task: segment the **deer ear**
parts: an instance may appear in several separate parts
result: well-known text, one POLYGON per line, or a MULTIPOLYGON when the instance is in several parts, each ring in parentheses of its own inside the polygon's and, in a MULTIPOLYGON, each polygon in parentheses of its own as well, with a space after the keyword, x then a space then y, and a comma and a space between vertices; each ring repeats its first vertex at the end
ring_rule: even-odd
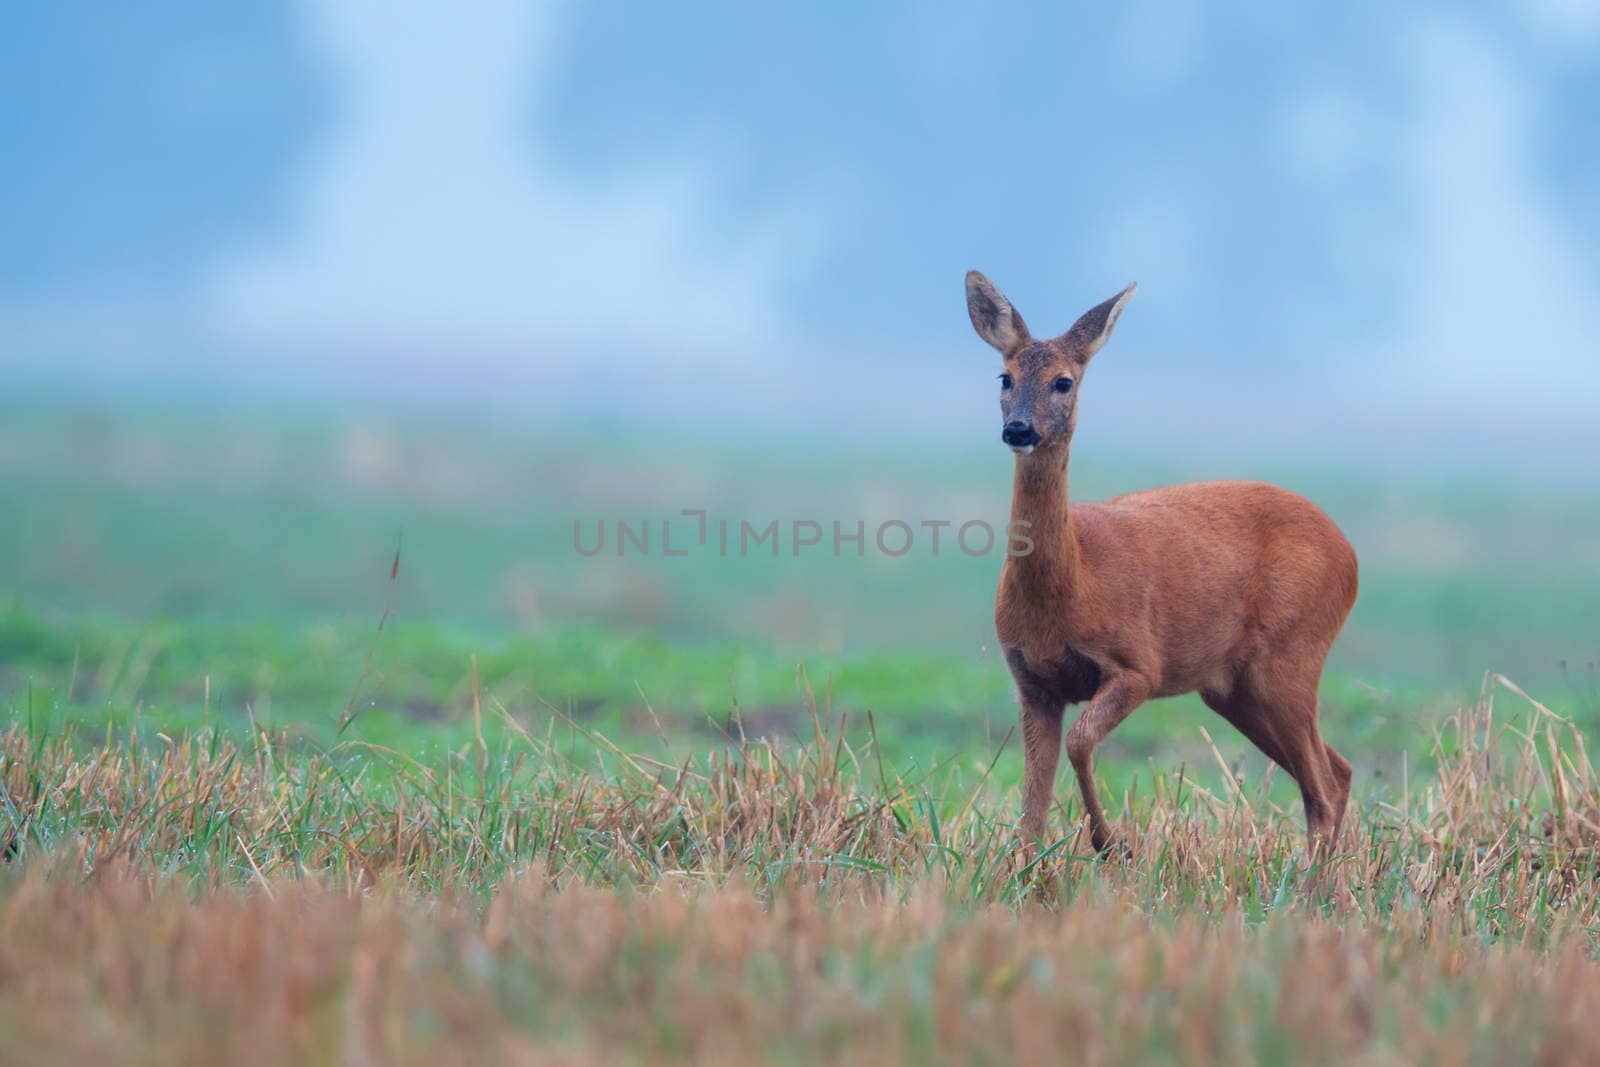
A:
POLYGON ((1119 316, 1136 289, 1136 283, 1131 283, 1117 295, 1097 305, 1082 316, 1062 338, 1085 359, 1092 357, 1110 337, 1119 316))
POLYGON ((981 338, 1004 355, 1030 336, 1021 316, 993 284, 980 272, 973 270, 966 274, 966 293, 968 310, 974 329, 981 338))

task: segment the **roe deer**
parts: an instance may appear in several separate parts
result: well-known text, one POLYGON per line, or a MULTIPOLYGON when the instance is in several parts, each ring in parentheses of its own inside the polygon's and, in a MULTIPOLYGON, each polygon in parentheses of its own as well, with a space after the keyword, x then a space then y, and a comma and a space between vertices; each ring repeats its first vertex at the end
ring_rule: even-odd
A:
POLYGON ((1025 752, 1022 834, 1033 842, 1044 834, 1060 754, 1064 705, 1089 701, 1066 735, 1065 748, 1077 776, 1094 848, 1105 852, 1114 841, 1096 792, 1091 763, 1093 748, 1144 701, 1193 691, 1295 779, 1301 789, 1313 855, 1324 854, 1337 839, 1349 797, 1352 769, 1318 734, 1318 686, 1325 658, 1357 596, 1357 562, 1353 549, 1329 517, 1310 501, 1270 484, 1222 481, 1150 489, 1100 503, 1068 504, 1068 464, 1082 373, 1106 342, 1135 285, 1086 312, 1064 335, 1035 341, 1017 310, 976 270, 965 277, 968 311, 977 334, 1001 353, 1002 440, 1016 453, 1011 518, 1031 526, 1032 552, 1006 557, 997 589, 996 628, 1018 691, 1025 752))

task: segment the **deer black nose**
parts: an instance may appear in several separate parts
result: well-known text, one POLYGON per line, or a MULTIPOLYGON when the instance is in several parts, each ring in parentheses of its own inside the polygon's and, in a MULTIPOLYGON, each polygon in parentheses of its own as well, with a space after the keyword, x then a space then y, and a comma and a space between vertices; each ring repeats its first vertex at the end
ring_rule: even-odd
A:
POLYGON ((1016 447, 1025 447, 1037 444, 1039 436, 1032 426, 1019 420, 1014 420, 1005 424, 1002 433, 1003 442, 1009 446, 1016 447))

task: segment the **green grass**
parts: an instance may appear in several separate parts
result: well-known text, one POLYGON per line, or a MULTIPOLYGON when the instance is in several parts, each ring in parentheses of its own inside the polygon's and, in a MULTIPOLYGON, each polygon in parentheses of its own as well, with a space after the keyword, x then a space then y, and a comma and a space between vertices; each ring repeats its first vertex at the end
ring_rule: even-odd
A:
MULTIPOLYGON (((543 751, 574 767, 610 774, 621 750, 675 766, 749 741, 793 747, 813 742, 819 725, 855 753, 870 753, 871 773, 920 782, 939 805, 959 804, 978 784, 989 798, 1009 797, 1021 779, 1022 761, 1010 678, 1002 664, 900 653, 812 657, 753 643, 680 644, 591 626, 545 627, 539 634, 499 639, 412 624, 282 626, 163 622, 142 626, 103 619, 58 622, 15 608, 0 614, 0 709, 32 736, 98 741, 139 738, 149 746, 201 732, 243 747, 267 732, 278 750, 296 759, 363 746, 394 754, 361 771, 371 782, 389 779, 399 761, 447 769, 482 742, 498 753, 536 738, 543 751)), ((1215 791, 1224 765, 1238 780, 1264 787, 1264 799, 1293 814, 1299 807, 1297 789, 1223 721, 1191 697, 1151 703, 1129 719, 1097 752, 1096 774, 1113 812, 1134 805, 1163 777, 1209 782, 1215 791)), ((1324 682, 1323 731, 1356 767, 1355 795, 1362 804, 1392 802, 1435 771, 1436 724, 1461 703, 1419 691, 1381 691, 1335 675, 1324 682)), ((1592 732, 1597 711, 1556 701, 1553 707, 1592 732)), ((1057 793, 1070 803, 1072 791, 1065 771, 1057 793)))
MULTIPOLYGON (((810 703, 810 735, 791 739, 695 741, 658 736, 641 748, 589 728, 528 730, 511 715, 479 715, 404 749, 338 725, 316 732, 261 723, 186 727, 178 720, 136 713, 122 729, 24 710, 0 736, 0 842, 22 861, 72 851, 85 871, 125 858, 189 880, 246 882, 288 873, 354 884, 391 875, 434 893, 456 885, 481 894, 526 863, 604 886, 650 884, 673 872, 724 881, 736 877, 771 892, 793 882, 828 885, 833 872, 879 876, 902 892, 933 876, 954 881, 961 900, 1019 902, 1036 887, 1029 874, 1041 864, 1062 876, 1053 891, 1069 902, 1094 884, 1082 868, 1075 791, 1064 788, 1050 846, 1030 861, 1012 830, 1017 789, 990 772, 995 763, 895 764, 872 732, 854 738, 824 706, 810 703)), ((1501 875, 1538 856, 1577 868, 1589 883, 1600 833, 1600 775, 1590 766, 1583 730, 1501 681, 1469 708, 1437 724, 1430 767, 1393 796, 1355 804, 1339 862, 1359 869, 1358 885, 1374 915, 1417 900, 1416 872, 1470 874, 1475 893, 1508 891, 1478 860, 1493 855, 1501 875)), ((1164 911, 1184 901, 1264 915, 1275 907, 1305 835, 1296 805, 1283 803, 1266 774, 1244 779, 1215 764, 1156 771, 1114 800, 1113 815, 1131 841, 1150 911, 1164 911), (1207 837, 1227 843, 1216 864, 1191 862, 1207 837)), ((1483 933, 1499 930, 1504 920, 1489 896, 1458 918, 1483 933)), ((1556 880, 1543 889, 1600 904, 1595 885, 1556 880)), ((1543 936, 1527 907, 1518 905, 1516 936, 1543 936)))
MULTIPOLYGON (((811 702, 844 723, 844 736, 861 748, 871 734, 883 759, 896 770, 985 767, 999 754, 991 777, 1006 786, 1020 778, 1020 745, 1009 735, 1017 718, 1009 674, 997 657, 970 660, 902 652, 811 656, 751 642, 671 643, 654 637, 584 625, 543 627, 537 634, 491 639, 475 633, 406 623, 290 626, 167 622, 134 624, 102 619, 55 622, 16 607, 0 614, 0 706, 39 729, 130 730, 137 721, 169 733, 213 726, 241 739, 251 723, 323 746, 345 736, 418 754, 459 746, 472 736, 475 704, 494 735, 513 728, 565 739, 573 752, 590 750, 583 731, 602 732, 629 749, 672 752, 744 738, 805 739, 813 734, 811 702)), ((1361 793, 1386 796, 1404 772, 1427 773, 1432 725, 1457 703, 1421 690, 1379 690, 1347 676, 1332 675, 1324 684, 1324 732, 1355 763, 1361 793)), ((1155 770, 1199 765, 1214 770, 1217 757, 1201 731, 1206 730, 1227 762, 1252 776, 1264 770, 1264 759, 1194 697, 1154 702, 1134 715, 1104 745, 1099 760, 1102 779, 1118 792, 1155 770)), ((1554 705, 1592 725, 1595 708, 1554 705)))

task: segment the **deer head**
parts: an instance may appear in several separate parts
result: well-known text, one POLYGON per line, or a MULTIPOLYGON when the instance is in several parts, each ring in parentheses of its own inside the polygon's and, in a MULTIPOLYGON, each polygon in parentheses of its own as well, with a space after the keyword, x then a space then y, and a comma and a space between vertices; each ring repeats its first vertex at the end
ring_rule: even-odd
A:
POLYGON ((969 271, 966 277, 967 304, 971 320, 978 335, 1001 354, 1005 366, 999 377, 1001 387, 1002 439, 1014 452, 1024 455, 1069 443, 1074 430, 1079 382, 1091 358, 1108 341, 1119 315, 1137 286, 1131 283, 1118 294, 1089 310, 1066 332, 1051 340, 1035 341, 1017 310, 981 272, 969 271))

